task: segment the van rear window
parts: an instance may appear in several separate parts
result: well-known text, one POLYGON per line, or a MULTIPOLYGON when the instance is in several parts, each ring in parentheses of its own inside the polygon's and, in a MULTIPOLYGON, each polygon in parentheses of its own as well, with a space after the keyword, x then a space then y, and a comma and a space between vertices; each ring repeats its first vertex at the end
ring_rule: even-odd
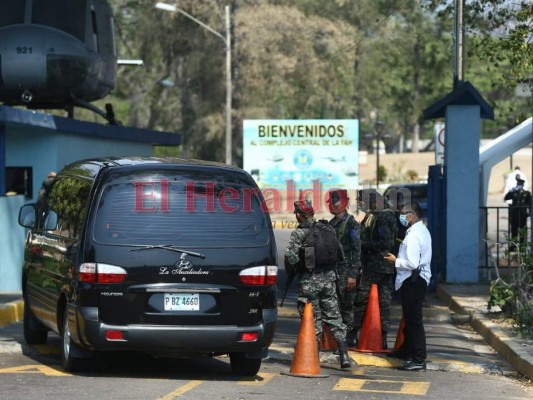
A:
POLYGON ((105 244, 171 244, 182 247, 222 247, 226 246, 245 247, 263 245, 268 242, 270 227, 258 195, 258 189, 236 182, 226 182, 219 180, 207 180, 203 181, 172 178, 161 176, 114 182, 103 187, 96 214, 93 235, 96 241, 105 244))

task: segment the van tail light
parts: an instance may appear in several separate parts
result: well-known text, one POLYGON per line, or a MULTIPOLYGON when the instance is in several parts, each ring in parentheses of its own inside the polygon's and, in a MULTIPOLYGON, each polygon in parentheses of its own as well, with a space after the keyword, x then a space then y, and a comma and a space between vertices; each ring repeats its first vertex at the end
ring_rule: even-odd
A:
POLYGON ((107 264, 97 263, 84 263, 80 265, 78 277, 80 282, 97 283, 119 283, 124 281, 127 276, 127 272, 121 267, 107 264))
POLYGON ((258 338, 258 333, 256 332, 243 332, 241 336, 241 341, 246 342, 252 342, 257 340, 258 338))
POLYGON ((125 341, 124 335, 122 331, 118 330, 106 330, 105 333, 106 340, 111 341, 125 341))
POLYGON ((240 272, 240 278, 241 282, 247 285, 274 285, 277 280, 278 266, 257 266, 255 267, 245 269, 240 272))

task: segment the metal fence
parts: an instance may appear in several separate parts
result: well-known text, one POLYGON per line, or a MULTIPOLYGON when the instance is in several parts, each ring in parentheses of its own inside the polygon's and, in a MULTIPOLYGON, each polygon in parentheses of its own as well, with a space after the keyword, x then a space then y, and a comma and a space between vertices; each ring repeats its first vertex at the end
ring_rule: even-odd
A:
MULTIPOLYGON (((511 231, 509 215, 510 207, 506 206, 501 207, 491 206, 480 207, 480 211, 481 241, 480 245, 481 249, 480 256, 480 279, 488 281, 496 278, 495 268, 498 268, 501 273, 511 272, 517 265, 517 256, 515 251, 510 247, 511 231)), ((513 207, 527 214, 529 206, 513 207)), ((527 222, 528 232, 525 238, 529 244, 529 236, 530 218, 527 222)))

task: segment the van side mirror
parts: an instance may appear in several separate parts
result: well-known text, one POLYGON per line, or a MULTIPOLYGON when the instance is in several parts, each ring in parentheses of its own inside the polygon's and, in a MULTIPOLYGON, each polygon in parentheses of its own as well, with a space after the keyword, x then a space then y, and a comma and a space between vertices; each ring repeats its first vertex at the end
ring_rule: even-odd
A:
POLYGON ((21 226, 28 228, 34 228, 36 221, 36 211, 35 204, 33 203, 31 204, 27 204, 22 206, 19 211, 18 222, 21 226))
POLYGON ((51 230, 56 230, 57 228, 58 220, 58 216, 56 212, 52 210, 49 210, 44 220, 43 229, 48 231, 51 230))

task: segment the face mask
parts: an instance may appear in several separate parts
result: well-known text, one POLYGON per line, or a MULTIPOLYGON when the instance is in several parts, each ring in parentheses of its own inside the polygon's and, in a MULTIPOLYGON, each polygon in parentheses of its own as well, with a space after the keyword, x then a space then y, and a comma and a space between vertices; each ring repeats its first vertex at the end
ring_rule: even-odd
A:
POLYGON ((334 204, 329 203, 329 211, 333 214, 339 213, 339 209, 333 205, 334 204))
POLYGON ((517 185, 516 188, 516 190, 521 190, 523 187, 523 185, 517 185))
POLYGON ((399 216, 399 220, 401 224, 405 227, 407 227, 409 223, 408 222, 406 217, 407 216, 402 214, 402 215, 399 216))

